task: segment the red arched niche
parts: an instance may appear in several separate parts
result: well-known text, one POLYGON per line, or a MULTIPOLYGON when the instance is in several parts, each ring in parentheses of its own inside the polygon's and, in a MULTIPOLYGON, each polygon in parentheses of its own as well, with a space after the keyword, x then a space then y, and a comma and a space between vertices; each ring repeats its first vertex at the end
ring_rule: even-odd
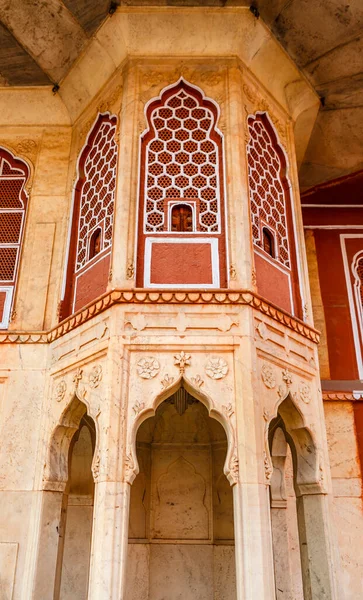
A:
POLYGON ((148 127, 141 139, 140 194, 138 229, 138 243, 136 283, 138 287, 210 288, 227 287, 223 160, 223 144, 222 135, 216 127, 219 113, 217 104, 206 98, 200 90, 182 80, 163 91, 160 97, 147 104, 146 115, 148 127), (188 226, 176 227, 173 223, 176 219, 178 204, 181 212, 187 216, 188 226))
POLYGON ((117 118, 108 114, 100 114, 88 136, 86 144, 81 153, 78 162, 78 179, 75 187, 65 295, 63 300, 60 318, 64 318, 83 307, 106 291, 108 282, 112 245, 114 202, 116 183, 117 155, 117 146, 115 137, 117 118))
POLYGON ((28 198, 25 188, 26 183, 29 177, 29 169, 26 163, 19 158, 13 156, 9 151, 0 147, 0 327, 7 329, 14 300, 14 295, 18 277, 20 256, 23 238, 28 198))
POLYGON ((299 286, 298 271, 289 181, 287 175, 287 163, 284 150, 280 144, 274 129, 266 113, 258 113, 254 116, 248 117, 248 126, 250 138, 247 148, 252 233, 258 293, 287 311, 302 318, 302 310, 299 286), (268 247, 273 249, 267 251, 265 240, 268 235, 272 243, 268 247))

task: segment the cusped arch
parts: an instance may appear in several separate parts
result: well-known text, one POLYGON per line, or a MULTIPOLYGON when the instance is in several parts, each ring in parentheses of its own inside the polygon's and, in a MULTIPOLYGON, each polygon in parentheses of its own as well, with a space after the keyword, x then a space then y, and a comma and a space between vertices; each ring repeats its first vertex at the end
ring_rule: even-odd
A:
POLYGON ((212 398, 195 385, 183 373, 178 379, 153 398, 151 405, 144 409, 137 415, 129 433, 129 448, 128 465, 130 465, 126 479, 128 483, 132 484, 139 472, 139 468, 136 450, 136 439, 137 433, 142 423, 155 415, 158 408, 162 403, 173 395, 182 387, 192 396, 206 407, 209 417, 218 421, 224 429, 227 439, 227 453, 224 468, 224 473, 232 486, 236 483, 236 433, 230 421, 223 412, 217 408, 212 398))
MULTIPOLYGON (((81 398, 76 392, 61 414, 57 424, 53 430, 49 442, 43 480, 43 489, 63 491, 65 487, 69 476, 68 462, 70 445, 73 438, 79 429, 82 418, 86 415, 92 420, 96 434, 96 445, 98 440, 97 421, 92 415, 89 404, 84 397, 81 398)), ((94 452, 94 461, 97 454, 96 449, 94 452)))
POLYGON ((275 415, 271 420, 267 429, 267 444, 270 463, 273 467, 273 452, 283 448, 282 433, 290 447, 294 466, 294 481, 297 492, 301 486, 309 485, 317 485, 320 490, 319 469, 319 460, 318 449, 312 433, 306 424, 304 417, 300 409, 295 402, 295 401, 290 391, 286 395, 276 407, 275 415), (274 440, 276 432, 279 428, 278 438, 274 440))

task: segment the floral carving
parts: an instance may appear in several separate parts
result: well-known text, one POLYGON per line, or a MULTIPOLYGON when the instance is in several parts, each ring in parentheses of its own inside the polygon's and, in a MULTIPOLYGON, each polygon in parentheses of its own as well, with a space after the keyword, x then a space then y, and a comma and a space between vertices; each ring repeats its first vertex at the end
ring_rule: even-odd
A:
POLYGON ((230 266, 230 278, 231 280, 235 280, 237 276, 236 269, 234 265, 232 263, 230 266))
POLYGON ((167 373, 164 378, 161 382, 162 388, 165 389, 169 387, 173 382, 174 381, 174 377, 170 377, 167 373))
POLYGON ((238 479, 239 471, 239 460, 236 453, 234 453, 231 458, 230 460, 229 467, 229 473, 234 482, 237 483, 238 479))
POLYGON ((260 339, 266 340, 268 336, 268 333, 267 328, 264 322, 260 322, 256 327, 256 330, 259 335, 262 338, 260 339))
POLYGON ((127 279, 133 279, 134 277, 135 272, 134 265, 133 261, 130 261, 127 267, 127 279))
POLYGON ((275 388, 276 384, 276 379, 274 370, 270 364, 266 363, 265 362, 262 366, 261 371, 261 378, 264 384, 267 388, 271 389, 275 388))
POLYGON ((192 383, 198 388, 200 389, 204 384, 204 382, 199 374, 195 375, 197 376, 191 378, 192 383))
POLYGON ((273 471, 273 467, 271 461, 268 456, 266 452, 264 452, 264 464, 265 476, 268 483, 270 482, 273 471))
POLYGON ((67 387, 65 380, 61 380, 57 385, 55 389, 55 398, 57 402, 61 402, 64 398, 66 393, 67 387))
POLYGON ((133 410, 136 417, 145 407, 145 402, 136 401, 134 405, 133 406, 133 410))
POLYGON ((282 378, 284 382, 285 382, 287 387, 290 387, 292 384, 292 375, 287 368, 282 371, 282 378))
POLYGON ((131 481, 132 479, 132 473, 134 472, 135 466, 131 453, 129 453, 125 456, 124 465, 125 475, 126 481, 131 481))
POLYGON ((153 357, 144 357, 139 360, 137 364, 137 372, 140 377, 144 379, 150 379, 156 376, 160 369, 160 365, 158 360, 153 357))
POLYGON ((186 353, 182 350, 181 352, 174 356, 174 364, 178 366, 179 366, 180 373, 183 374, 185 370, 185 367, 190 365, 191 363, 191 355, 186 353))
POLYGON ((224 378, 228 372, 228 364, 223 358, 219 357, 211 357, 208 361, 205 367, 206 374, 211 378, 217 380, 224 378))
POLYGON ((310 402, 311 398, 311 391, 310 387, 307 383, 303 382, 302 381, 299 387, 299 394, 302 401, 307 404, 310 402))
POLYGON ((223 405, 222 407, 223 411, 227 418, 231 418, 234 413, 234 409, 231 402, 227 405, 223 405))
POLYGON ((102 366, 100 365, 94 365, 89 375, 89 383, 91 388, 97 388, 100 383, 102 379, 102 366))
POLYGON ((100 465, 100 455, 98 452, 97 455, 96 455, 92 465, 92 472, 94 480, 97 481, 98 477, 99 477, 100 465))
POLYGON ((73 381, 75 384, 75 392, 77 392, 79 385, 79 384, 82 379, 83 374, 83 370, 80 368, 79 367, 73 377, 73 381))

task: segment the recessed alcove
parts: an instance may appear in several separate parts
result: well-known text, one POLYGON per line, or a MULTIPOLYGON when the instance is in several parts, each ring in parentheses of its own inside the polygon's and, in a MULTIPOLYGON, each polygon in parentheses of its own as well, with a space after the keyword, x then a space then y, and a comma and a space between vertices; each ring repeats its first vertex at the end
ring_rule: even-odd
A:
POLYGON ((154 416, 143 422, 137 432, 136 448, 140 471, 131 488, 126 600, 177 600, 181 597, 185 600, 236 600, 233 505, 232 489, 223 472, 227 449, 227 437, 221 424, 208 416, 207 408, 182 387, 160 405, 154 416))

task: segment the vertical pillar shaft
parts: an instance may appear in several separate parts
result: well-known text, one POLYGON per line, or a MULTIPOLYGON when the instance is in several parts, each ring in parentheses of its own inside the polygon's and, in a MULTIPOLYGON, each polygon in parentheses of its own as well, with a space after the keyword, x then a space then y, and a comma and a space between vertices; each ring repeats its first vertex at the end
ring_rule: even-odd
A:
POLYGON ((130 487, 127 483, 103 481, 96 484, 90 569, 89 588, 88 600, 123 600, 125 593, 125 570, 127 554, 129 506, 129 493, 130 487))
POLYGON ((304 594, 304 600, 338 600, 338 595, 335 583, 334 563, 335 563, 330 542, 330 534, 328 510, 328 497, 323 494, 303 495, 297 498, 297 509, 303 584, 304 594))

